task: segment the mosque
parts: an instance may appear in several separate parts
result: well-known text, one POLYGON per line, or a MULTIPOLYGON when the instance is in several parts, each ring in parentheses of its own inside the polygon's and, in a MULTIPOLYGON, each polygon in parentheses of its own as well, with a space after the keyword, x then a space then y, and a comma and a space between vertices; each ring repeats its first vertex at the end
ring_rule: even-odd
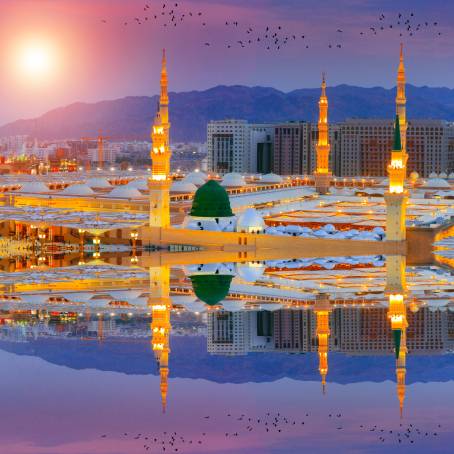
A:
MULTIPOLYGON (((229 263, 238 262, 244 276, 259 276, 266 264, 271 269, 274 261, 289 257, 316 258, 330 257, 323 265, 321 275, 336 267, 333 257, 370 256, 386 257, 386 281, 387 315, 394 345, 398 398, 402 414, 405 394, 407 339, 407 285, 405 277, 406 262, 414 244, 427 243, 429 251, 433 242, 453 233, 454 227, 452 220, 451 183, 430 181, 421 189, 414 174, 407 177, 405 70, 401 47, 398 75, 394 137, 386 181, 374 182, 366 180, 336 181, 329 166, 330 149, 326 79, 323 74, 319 107, 319 132, 316 150, 317 169, 310 179, 298 177, 286 179, 272 174, 257 178, 234 174, 225 175, 221 183, 218 176, 209 177, 198 171, 174 182, 170 167, 171 151, 167 64, 165 51, 162 56, 160 101, 152 127, 151 173, 141 178, 99 175, 80 181, 27 181, 6 185, 1 199, 4 209, 0 235, 13 241, 26 238, 39 241, 43 247, 48 241, 76 243, 83 251, 86 237, 94 243, 93 259, 100 258, 102 247, 130 242, 133 250, 131 263, 148 269, 149 295, 146 305, 151 311, 151 345, 159 370, 163 411, 167 405, 172 301, 170 267, 179 261, 186 265, 186 273, 195 296, 214 310, 231 295, 236 270, 229 263), (176 246, 198 249, 181 255, 163 252, 158 256, 135 256, 139 246, 176 246), (426 193, 439 193, 438 197, 426 198, 426 193)), ((328 360, 333 329, 330 323, 333 305, 329 290, 322 285, 314 288, 308 304, 315 314, 316 345, 322 389, 326 391, 329 373, 328 360)), ((237 290, 238 299, 245 298, 245 286, 237 290)), ((275 305, 280 298, 264 294, 275 305)), ((287 270, 293 265, 285 264, 276 268, 287 270)), ((352 263, 342 269, 354 269, 352 263)), ((320 264, 310 264, 313 271, 320 264)), ((291 304, 291 297, 281 300, 291 304)))

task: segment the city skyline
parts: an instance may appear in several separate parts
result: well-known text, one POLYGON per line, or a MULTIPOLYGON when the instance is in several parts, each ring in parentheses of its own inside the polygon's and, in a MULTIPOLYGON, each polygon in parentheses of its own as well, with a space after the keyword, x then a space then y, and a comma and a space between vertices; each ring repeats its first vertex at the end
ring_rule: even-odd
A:
MULTIPOLYGON (((45 0, 38 2, 6 0, 2 5, 0 36, 4 44, 0 46, 0 54, 6 68, 0 79, 0 96, 8 106, 0 115, 0 124, 41 114, 50 109, 79 101, 91 102, 131 95, 153 95, 155 91, 159 49, 165 46, 172 57, 168 64, 172 75, 168 88, 176 92, 205 89, 220 84, 264 85, 287 91, 298 88, 319 86, 320 72, 327 71, 330 85, 347 84, 363 86, 394 87, 393 71, 400 41, 405 43, 411 82, 416 85, 453 86, 444 74, 452 73, 449 42, 452 32, 448 21, 453 12, 439 1, 429 7, 422 2, 402 2, 398 11, 392 2, 361 2, 345 0, 339 8, 339 2, 328 1, 320 5, 311 1, 305 3, 290 1, 278 3, 264 0, 249 2, 247 7, 233 0, 210 2, 188 0, 177 3, 182 11, 202 12, 203 19, 181 24, 172 31, 161 26, 134 23, 134 16, 140 18, 149 13, 143 10, 144 0, 125 3, 100 1, 90 3, 67 0, 58 3, 45 0), (53 71, 45 81, 31 80, 26 71, 17 72, 17 50, 28 43, 42 44, 53 54, 53 71), (237 44, 249 26, 256 30, 263 29, 266 23, 269 28, 281 27, 282 37, 288 36, 290 41, 279 49, 268 50, 257 43, 243 48, 237 44), (410 36, 401 36, 393 29, 383 30, 376 35, 369 29, 387 21, 395 22, 399 12, 424 28, 410 36), (243 22, 233 30, 224 23, 233 21, 240 15, 243 22), (292 36, 305 35, 305 40, 293 40, 292 36), (305 19, 309 10, 313 18, 309 23, 305 19), (338 42, 343 48, 328 48, 338 42), (366 35, 359 38, 362 29, 366 35), (380 21, 381 13, 386 18, 380 21)), ((161 6, 161 2, 150 2, 150 11, 156 12, 161 6)))

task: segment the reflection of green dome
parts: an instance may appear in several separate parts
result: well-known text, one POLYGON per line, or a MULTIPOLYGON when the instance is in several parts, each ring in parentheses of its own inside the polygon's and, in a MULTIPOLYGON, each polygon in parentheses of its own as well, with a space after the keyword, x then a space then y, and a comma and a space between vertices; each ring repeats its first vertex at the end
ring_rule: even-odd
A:
POLYGON ((199 299, 209 305, 215 305, 224 299, 228 294, 233 276, 231 275, 209 274, 202 274, 190 276, 194 292, 199 299))
POLYGON ((403 330, 397 329, 396 330, 392 330, 394 343, 395 351, 395 355, 397 360, 399 358, 401 341, 402 331, 403 330))
POLYGON ((225 189, 222 187, 214 180, 210 180, 199 188, 195 194, 190 215, 196 217, 218 218, 223 217, 229 217, 233 216, 228 195, 225 189))

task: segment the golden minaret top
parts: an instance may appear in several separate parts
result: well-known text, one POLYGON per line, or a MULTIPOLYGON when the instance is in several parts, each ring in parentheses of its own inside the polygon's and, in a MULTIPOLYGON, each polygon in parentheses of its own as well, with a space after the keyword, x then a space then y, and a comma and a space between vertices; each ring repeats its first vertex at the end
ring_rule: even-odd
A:
POLYGON ((169 108, 168 87, 165 49, 163 50, 160 87, 161 86, 158 110, 155 117, 151 132, 152 145, 151 158, 153 162, 151 180, 158 181, 164 181, 169 179, 170 171, 170 159, 171 155, 169 133, 170 128, 168 106, 169 108))
POLYGON ((316 320, 316 332, 318 348, 319 364, 319 371, 322 382, 322 391, 325 395, 326 387, 326 379, 328 372, 328 359, 330 331, 330 316, 331 308, 328 295, 321 294, 316 297, 314 309, 316 320))
POLYGON ((169 120, 168 115, 168 107, 169 103, 168 92, 167 66, 166 53, 165 49, 163 49, 162 57, 161 74, 160 87, 161 85, 160 102, 160 107, 162 123, 167 126, 169 120))
POLYGON ((150 291, 149 304, 152 316, 151 327, 152 337, 151 342, 156 361, 159 368, 160 380, 160 388, 163 412, 165 412, 167 403, 169 364, 170 344, 171 322, 171 301, 169 295, 170 269, 165 266, 160 267, 150 267, 150 291))
POLYGON ((407 120, 406 113, 406 96, 405 92, 406 84, 406 78, 404 62, 403 45, 401 42, 400 51, 400 57, 398 69, 397 79, 396 108, 396 113, 399 117, 400 127, 400 131, 402 143, 402 149, 405 155, 406 153, 407 120))
POLYGON ((317 165, 316 172, 325 174, 329 173, 329 155, 330 149, 328 123, 328 100, 326 94, 326 77, 324 72, 322 75, 321 94, 318 105, 319 105, 318 137, 316 148, 317 165))

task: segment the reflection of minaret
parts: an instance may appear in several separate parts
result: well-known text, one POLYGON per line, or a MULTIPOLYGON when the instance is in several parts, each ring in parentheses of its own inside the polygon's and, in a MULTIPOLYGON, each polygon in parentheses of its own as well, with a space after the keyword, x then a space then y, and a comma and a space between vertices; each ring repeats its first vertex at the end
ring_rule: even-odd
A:
POLYGON ((387 240, 394 241, 402 241, 406 239, 406 206, 408 197, 404 186, 405 182, 407 156, 403 153, 399 122, 399 117, 396 115, 395 125, 393 149, 391 153, 391 161, 388 166, 389 182, 389 188, 384 197, 386 204, 386 234, 387 240))
POLYGON ((319 102, 318 141, 316 147, 316 168, 315 175, 314 173, 316 189, 319 194, 324 194, 329 192, 331 177, 332 175, 329 168, 329 155, 330 151, 328 117, 328 100, 326 94, 326 85, 325 76, 323 73, 320 101, 319 102))
POLYGON ((150 267, 150 292, 149 303, 152 313, 151 332, 152 330, 152 346, 160 372, 160 385, 163 413, 166 409, 168 384, 169 364, 169 357, 170 349, 169 340, 171 328, 171 322, 170 318, 171 310, 171 302, 169 294, 170 269, 166 266, 160 267, 150 267))
POLYGON ((406 142, 407 134, 406 102, 405 87, 406 81, 403 52, 403 44, 401 44, 400 51, 400 60, 398 69, 397 82, 396 107, 396 113, 399 117, 400 130, 402 141, 402 149, 404 154, 407 154, 406 142))
POLYGON ((322 386, 323 394, 325 394, 326 382, 326 378, 328 371, 328 357, 329 347, 330 327, 329 320, 332 309, 329 300, 329 296, 325 294, 321 294, 317 296, 314 308, 314 311, 316 315, 316 331, 318 347, 319 365, 319 370, 322 381, 322 386))
POLYGON ((405 395, 406 385, 405 381, 406 373, 406 356, 407 352, 406 341, 406 331, 405 328, 402 332, 402 335, 399 352, 399 355, 396 361, 396 373, 397 391, 398 401, 399 399, 400 415, 402 419, 403 414, 403 410, 405 395))
POLYGON ((396 359, 396 370, 397 392, 400 408, 401 418, 403 413, 403 405, 405 397, 406 356, 407 351, 406 332, 408 326, 405 299, 406 283, 405 269, 406 267, 406 260, 405 256, 387 256, 387 283, 386 290, 389 296, 389 301, 388 318, 390 319, 396 359))
POLYGON ((168 227, 170 223, 169 192, 171 183, 170 172, 170 161, 171 155, 169 134, 170 128, 168 108, 169 104, 167 75, 165 50, 163 51, 161 77, 161 89, 159 107, 155 117, 151 135, 152 143, 151 155, 152 163, 152 174, 149 180, 150 198, 150 218, 149 222, 151 227, 168 227))

